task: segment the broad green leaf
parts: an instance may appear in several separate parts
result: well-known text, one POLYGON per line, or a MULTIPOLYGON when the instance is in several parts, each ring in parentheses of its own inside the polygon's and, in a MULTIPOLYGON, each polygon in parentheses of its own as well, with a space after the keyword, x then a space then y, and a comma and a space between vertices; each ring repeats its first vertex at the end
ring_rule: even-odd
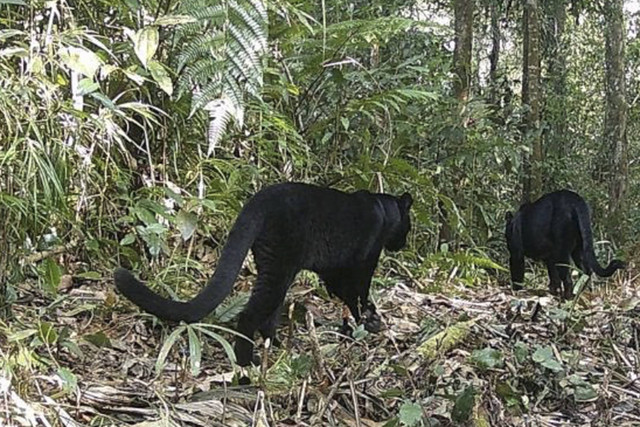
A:
POLYGON ((64 341, 62 344, 63 347, 68 349, 73 355, 80 358, 84 357, 84 353, 76 343, 71 341, 64 341))
POLYGON ((63 63, 69 68, 87 77, 92 78, 102 64, 102 60, 93 52, 85 48, 69 46, 61 49, 60 56, 63 63))
POLYGON ((136 206, 133 210, 136 216, 147 226, 157 223, 157 222, 156 218, 152 212, 145 208, 140 206, 136 206))
POLYGON ((111 348, 112 346, 110 339, 106 335, 102 330, 96 333, 83 336, 83 339, 101 348, 103 347, 107 348, 111 348))
POLYGON ((189 340, 189 356, 192 376, 197 376, 200 372, 201 364, 202 348, 201 343, 199 338, 196 334, 193 328, 188 326, 187 328, 189 340))
POLYGON ((164 26, 179 25, 198 21, 194 17, 183 15, 165 15, 159 18, 152 24, 159 26, 164 26))
POLYGON ((362 324, 357 326, 355 330, 353 331, 352 336, 356 341, 361 341, 367 337, 369 333, 364 327, 362 324))
POLYGON ((503 356, 501 352, 490 347, 488 347, 481 350, 474 350, 471 357, 474 362, 480 367, 485 369, 496 368, 502 366, 504 362, 503 356))
POLYGON ((555 320, 562 321, 566 320, 569 317, 569 313, 565 310, 558 308, 551 308, 549 311, 549 316, 550 318, 555 320))
POLYGON ((509 403, 519 403, 520 399, 520 394, 515 390, 513 388, 508 382, 500 382, 495 386, 496 394, 506 402, 509 403))
POLYGON ((45 261, 45 284, 48 290, 52 292, 55 292, 60 284, 62 274, 62 270, 60 266, 51 258, 47 258, 45 261))
POLYGON ((524 342, 520 341, 517 341, 514 347, 514 354, 518 363, 524 363, 529 354, 529 347, 524 342))
POLYGON ((94 92, 99 89, 99 84, 90 79, 86 78, 85 78, 81 80, 80 80, 78 84, 79 94, 82 95, 90 94, 90 93, 94 92))
POLYGON ((158 48, 159 38, 158 28, 153 26, 149 26, 139 30, 133 37, 134 50, 141 63, 146 67, 158 48))
POLYGON ((63 367, 58 370, 57 375, 62 381, 63 385, 63 389, 68 392, 72 392, 76 390, 77 386, 77 378, 73 372, 65 367, 63 367))
POLYGON ((156 362, 155 369, 157 373, 161 372, 164 366, 165 361, 168 356, 169 352, 182 332, 186 329, 186 326, 182 325, 174 330, 165 341, 159 353, 158 358, 156 362))
POLYGON ((20 47, 8 47, 10 48, 1 49, 0 52, 0 57, 6 57, 17 56, 23 58, 29 57, 29 53, 27 49, 20 47))
POLYGON ((451 413, 451 418, 454 422, 459 423, 463 423, 469 420, 472 413, 475 400, 475 392, 473 386, 469 386, 456 398, 454 406, 451 413))
POLYGON ((467 321, 462 321, 448 326, 445 330, 433 335, 424 341, 417 349, 418 353, 426 359, 431 360, 435 359, 439 354, 443 354, 459 345, 468 335, 475 320, 471 320, 467 321))
POLYGON ((104 78, 108 76, 115 71, 120 70, 120 68, 111 64, 104 64, 101 69, 101 77, 104 78))
POLYGON ((135 82, 136 84, 141 85, 145 82, 145 77, 142 76, 136 72, 135 71, 136 67, 131 67, 128 69, 124 69, 122 70, 127 77, 131 80, 135 82))
POLYGON ((21 36, 25 34, 25 32, 15 29, 4 29, 0 30, 0 41, 4 41, 12 37, 19 36, 21 36))
POLYGON ((183 241, 187 241, 190 237, 191 238, 195 231, 197 224, 197 216, 193 213, 182 210, 176 215, 176 222, 179 229, 181 233, 183 241))
POLYGON ((166 70, 163 65, 156 61, 149 61, 148 67, 154 80, 156 81, 162 90, 170 96, 172 95, 173 91, 173 84, 168 72, 166 70))
POLYGON ((421 421, 423 416, 423 412, 421 406, 415 403, 410 402, 406 401, 401 405, 399 413, 399 420, 402 425, 410 427, 417 425, 421 421))
MULTIPOLYGON (((167 207, 162 204, 150 199, 141 199, 137 204, 137 206, 148 210, 153 213, 160 215, 166 215, 167 211, 167 207)), ((137 111, 138 113, 143 114, 143 111, 137 111)))
POLYGON ((172 199, 180 206, 184 204, 184 200, 182 196, 178 193, 174 191, 170 188, 168 187, 164 187, 164 192, 167 197, 172 199))
POLYGON ((538 346, 532 357, 534 361, 547 368, 555 372, 562 372, 563 368, 561 364, 557 361, 550 346, 538 346))
POLYGON ((126 246, 132 244, 135 240, 135 236, 133 233, 129 233, 119 242, 120 246, 126 246))
POLYGON ((166 230, 163 225, 157 223, 144 227, 136 227, 139 233, 140 237, 144 240, 151 255, 155 257, 159 255, 166 246, 165 236, 166 230))
POLYGON ((88 271, 84 272, 76 273, 74 276, 78 278, 89 280, 99 280, 103 277, 102 274, 96 271, 88 271))
POLYGON ((29 64, 29 69, 31 73, 39 75, 43 74, 44 66, 42 59, 40 56, 35 56, 29 64))
POLYGON ((39 335, 43 342, 51 345, 55 343, 58 339, 58 335, 54 328, 50 323, 46 322, 41 322, 38 329, 39 335))
POLYGON ((594 387, 589 384, 577 386, 574 392, 574 398, 576 402, 587 402, 596 400, 598 398, 598 394, 594 387))
POLYGON ((295 376, 299 378, 303 378, 307 376, 311 372, 313 365, 313 359, 308 355, 301 355, 296 357, 292 358, 291 363, 291 369, 295 375, 295 376))
POLYGON ((100 249, 100 242, 96 239, 90 239, 86 241, 85 245, 87 249, 94 251, 99 251, 100 249))

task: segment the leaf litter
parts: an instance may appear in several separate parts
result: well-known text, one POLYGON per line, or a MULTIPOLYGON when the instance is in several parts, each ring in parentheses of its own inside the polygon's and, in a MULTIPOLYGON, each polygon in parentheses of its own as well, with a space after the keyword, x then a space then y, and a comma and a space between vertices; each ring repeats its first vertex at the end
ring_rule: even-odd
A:
MULTIPOLYGON (((359 327, 351 339, 336 333, 341 323, 341 304, 300 280, 291 289, 278 334, 281 345, 264 347, 259 338, 257 351, 265 362, 251 373, 254 386, 232 386, 233 368, 222 345, 194 329, 177 337, 159 371, 156 366, 163 343, 179 326, 160 323, 122 299, 115 306, 110 282, 72 289, 53 307, 33 289, 22 288, 18 291, 27 302, 14 304, 15 319, 3 326, 0 337, 4 364, 33 351, 32 378, 21 378, 21 367, 0 376, 0 397, 5 408, 0 417, 8 425, 31 425, 246 426, 324 425, 347 426, 490 426, 640 425, 640 291, 631 281, 619 279, 602 286, 596 282, 575 301, 563 302, 532 290, 515 293, 494 284, 472 288, 449 280, 446 293, 422 293, 420 282, 395 280, 395 284, 377 288, 374 297, 385 326, 380 334, 371 334, 359 327), (38 325, 35 330, 19 330, 21 325, 38 325)), ((218 312, 227 323, 239 312, 233 301, 242 304, 247 296, 240 292, 218 312)), ((229 341, 234 336, 220 332, 229 341)), ((245 281, 238 288, 249 289, 245 281)))

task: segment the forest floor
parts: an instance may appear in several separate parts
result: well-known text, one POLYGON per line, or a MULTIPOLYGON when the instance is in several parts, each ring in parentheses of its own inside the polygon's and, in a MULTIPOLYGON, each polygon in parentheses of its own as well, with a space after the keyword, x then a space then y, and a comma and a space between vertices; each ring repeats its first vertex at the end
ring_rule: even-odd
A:
MULTIPOLYGON (((377 286, 374 297, 383 318, 384 330, 376 335, 357 330, 355 339, 343 337, 336 332, 341 322, 341 306, 314 287, 296 281, 287 300, 296 304, 289 321, 278 330, 282 346, 269 349, 268 363, 252 372, 255 385, 242 387, 224 383, 232 378, 232 369, 222 345, 195 329, 178 334, 176 326, 162 325, 115 294, 109 281, 92 280, 61 292, 56 302, 27 287, 18 290, 19 302, 13 305, 14 320, 0 324, 0 346, 4 369, 0 375, 0 425, 48 425, 227 426, 332 425, 338 426, 449 425, 501 426, 640 425, 640 286, 631 268, 605 283, 597 280, 574 301, 563 303, 547 294, 541 275, 535 288, 513 294, 506 286, 467 287, 452 280, 437 287, 446 291, 434 292, 434 279, 405 281, 385 279, 391 284, 377 286), (165 341, 177 342, 168 353, 167 362, 158 372, 155 365, 165 341)), ((250 280, 239 285, 248 290, 250 280)))

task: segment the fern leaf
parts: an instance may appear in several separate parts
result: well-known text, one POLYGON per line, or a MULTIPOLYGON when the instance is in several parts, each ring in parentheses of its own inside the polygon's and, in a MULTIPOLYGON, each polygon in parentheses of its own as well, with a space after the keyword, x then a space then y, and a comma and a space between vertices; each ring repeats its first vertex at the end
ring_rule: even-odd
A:
POLYGON ((261 58, 267 47, 267 9, 263 0, 224 0, 213 6, 205 0, 184 0, 179 13, 193 17, 197 22, 184 25, 178 30, 177 39, 183 46, 177 59, 179 75, 177 87, 179 92, 194 91, 191 108, 192 113, 203 108, 208 111, 210 115, 208 141, 210 154, 218 143, 230 121, 234 120, 238 126, 242 126, 244 111, 244 98, 247 94, 258 98, 263 82, 263 66, 261 58))
POLYGON ((209 112, 208 146, 207 157, 210 157, 213 153, 227 126, 233 117, 238 116, 236 107, 229 97, 223 95, 219 98, 210 102, 203 108, 209 112))

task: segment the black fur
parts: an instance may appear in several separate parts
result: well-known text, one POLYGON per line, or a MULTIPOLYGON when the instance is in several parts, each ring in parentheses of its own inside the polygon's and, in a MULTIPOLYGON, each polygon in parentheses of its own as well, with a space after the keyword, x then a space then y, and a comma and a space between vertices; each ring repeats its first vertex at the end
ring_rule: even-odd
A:
POLYGON ((616 270, 626 267, 622 261, 614 260, 604 269, 599 265, 594 253, 589 208, 583 198, 573 191, 561 190, 544 195, 535 202, 523 204, 513 216, 509 211, 506 216, 506 238, 510 256, 510 267, 513 289, 520 289, 524 278, 524 256, 537 260, 545 261, 547 267, 550 281, 550 291, 555 294, 559 293, 560 283, 564 284, 564 297, 570 299, 573 295, 573 286, 568 266, 571 257, 576 265, 586 274, 593 272, 602 277, 610 277, 616 270))
MULTIPOLYGON (((212 311, 230 292, 249 249, 252 249, 258 272, 257 282, 247 305, 240 315, 237 330, 252 340, 256 329, 265 337, 274 338, 277 319, 288 288, 298 272, 304 268, 318 273, 330 291, 346 303, 357 322, 363 313, 370 312, 371 329, 379 328, 379 318, 368 298, 370 283, 382 249, 397 251, 405 245, 410 226, 409 210, 413 199, 407 192, 400 197, 363 191, 350 193, 298 183, 284 183, 265 188, 249 200, 240 213, 230 233, 219 260, 217 269, 205 288, 189 302, 172 301, 157 295, 136 279, 128 270, 120 268, 115 271, 114 277, 117 288, 130 300, 143 309, 163 319, 175 321, 196 322, 212 311)), ((249 341, 239 338, 234 346, 239 366, 247 366, 252 359, 253 347, 249 341)))

